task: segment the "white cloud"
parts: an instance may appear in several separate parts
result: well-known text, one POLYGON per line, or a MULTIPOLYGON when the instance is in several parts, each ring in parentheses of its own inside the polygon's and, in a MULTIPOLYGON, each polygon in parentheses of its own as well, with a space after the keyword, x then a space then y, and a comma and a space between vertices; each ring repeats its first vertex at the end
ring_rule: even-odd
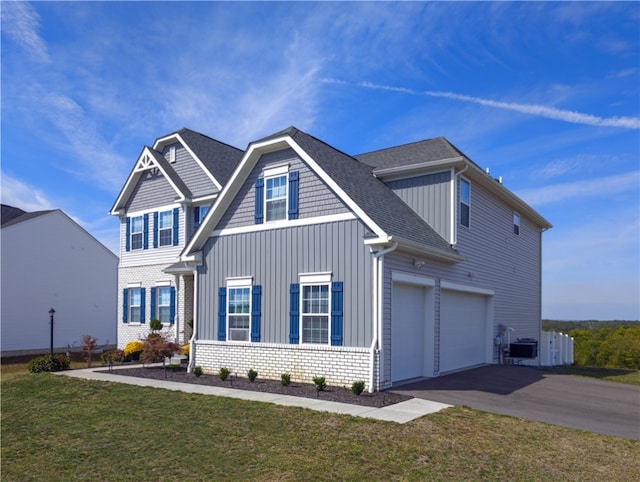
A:
POLYGON ((570 123, 607 127, 614 127, 632 129, 640 129, 640 117, 603 117, 536 104, 524 104, 512 102, 506 102, 443 91, 419 91, 403 87, 376 84, 371 82, 364 81, 354 84, 331 78, 324 78, 322 82, 343 85, 349 85, 401 93, 412 95, 439 98, 446 98, 496 108, 519 112, 525 114, 557 120, 570 123))
POLYGON ((3 172, 1 176, 1 186, 0 195, 2 204, 8 205, 19 208, 27 212, 55 209, 54 204, 49 200, 44 192, 34 186, 26 184, 18 179, 12 177, 3 172))
POLYGON ((531 205, 538 206, 562 202, 575 198, 586 199, 605 196, 610 197, 615 194, 632 191, 638 191, 640 188, 640 171, 634 171, 606 177, 600 177, 572 182, 555 184, 537 188, 519 190, 516 194, 531 205))
POLYGON ((50 60, 46 44, 40 36, 38 32, 40 25, 40 17, 33 7, 28 2, 10 1, 6 1, 1 3, 2 21, 2 32, 28 52, 28 54, 38 61, 48 63, 50 60))

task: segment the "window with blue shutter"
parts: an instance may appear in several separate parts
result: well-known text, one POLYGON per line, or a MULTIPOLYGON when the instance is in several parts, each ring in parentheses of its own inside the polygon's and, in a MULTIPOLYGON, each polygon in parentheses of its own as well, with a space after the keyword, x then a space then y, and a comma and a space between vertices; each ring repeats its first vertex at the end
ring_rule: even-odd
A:
POLYGON ((333 282, 331 286, 331 346, 342 346, 343 342, 343 282, 333 282))
POLYGON ((145 288, 140 288, 140 314, 139 319, 140 323, 144 323, 145 321, 145 314, 146 292, 145 288))
POLYGON ((201 222, 200 207, 201 206, 198 206, 194 207, 194 226, 193 224, 194 231, 198 231, 197 230, 201 222))
POLYGON ((251 320, 251 342, 260 342, 261 328, 261 285, 253 285, 252 288, 252 297, 251 320))
POLYGON ((122 315, 123 321, 124 323, 128 323, 128 313, 129 309, 128 296, 128 289, 124 288, 126 289, 123 289, 123 302, 122 309, 123 307, 122 315))
POLYGON ((300 285, 295 283, 290 285, 290 329, 289 340, 290 344, 299 344, 300 311, 300 285))
POLYGON ((219 287, 218 298, 219 307, 218 316, 218 341, 226 341, 226 316, 227 318, 226 308, 227 292, 226 287, 219 287))
POLYGON ((149 227, 149 217, 148 213, 143 215, 143 249, 148 249, 149 227))
POLYGON ((173 246, 177 246, 179 243, 179 208, 174 208, 173 211, 173 246))
POLYGON ((154 211, 153 216, 153 248, 157 248, 158 246, 159 221, 159 213, 154 211))
POLYGON ((255 224, 262 224, 264 219, 264 178, 257 178, 255 185, 255 224))
POLYGON ((127 217, 125 221, 126 227, 126 232, 125 249, 128 253, 131 249, 131 238, 130 240, 131 232, 131 221, 130 217, 127 217))
POLYGON ((288 211, 288 219, 298 219, 298 202, 299 180, 299 171, 293 171, 289 173, 289 188, 288 211))
POLYGON ((175 323, 176 311, 176 288, 172 286, 171 288, 170 286, 170 324, 174 324, 175 323))
POLYGON ((157 301, 157 292, 155 287, 151 287, 150 291, 151 295, 150 300, 151 304, 150 305, 150 319, 156 319, 157 301))

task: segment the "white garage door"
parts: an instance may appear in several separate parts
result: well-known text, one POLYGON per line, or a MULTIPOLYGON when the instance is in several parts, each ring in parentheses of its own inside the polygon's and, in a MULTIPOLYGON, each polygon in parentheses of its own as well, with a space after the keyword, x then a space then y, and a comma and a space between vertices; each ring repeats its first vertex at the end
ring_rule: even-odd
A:
POLYGON ((420 286, 402 283, 393 283, 392 317, 391 356, 391 366, 392 382, 414 378, 423 376, 425 349, 425 306, 426 300, 424 287, 420 286))
POLYGON ((441 290, 440 333, 440 373, 486 363, 487 339, 487 322, 487 296, 479 294, 449 290, 441 290))

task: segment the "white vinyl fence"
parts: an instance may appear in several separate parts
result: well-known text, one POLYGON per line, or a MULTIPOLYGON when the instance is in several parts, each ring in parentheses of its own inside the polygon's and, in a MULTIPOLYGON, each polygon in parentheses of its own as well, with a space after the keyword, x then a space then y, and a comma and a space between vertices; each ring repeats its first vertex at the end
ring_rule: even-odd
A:
POLYGON ((550 332, 542 331, 540 345, 540 366, 547 366, 566 365, 574 363, 574 342, 573 338, 566 334, 554 332, 550 332))

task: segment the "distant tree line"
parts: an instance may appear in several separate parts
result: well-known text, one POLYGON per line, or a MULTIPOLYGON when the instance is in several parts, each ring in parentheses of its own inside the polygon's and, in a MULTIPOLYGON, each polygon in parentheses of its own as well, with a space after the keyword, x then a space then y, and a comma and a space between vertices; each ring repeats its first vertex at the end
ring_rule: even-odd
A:
POLYGON ((565 333, 574 338, 574 361, 576 365, 598 367, 640 369, 640 321, 592 321, 569 322, 549 320, 543 320, 541 328, 545 331, 552 331, 565 333))

